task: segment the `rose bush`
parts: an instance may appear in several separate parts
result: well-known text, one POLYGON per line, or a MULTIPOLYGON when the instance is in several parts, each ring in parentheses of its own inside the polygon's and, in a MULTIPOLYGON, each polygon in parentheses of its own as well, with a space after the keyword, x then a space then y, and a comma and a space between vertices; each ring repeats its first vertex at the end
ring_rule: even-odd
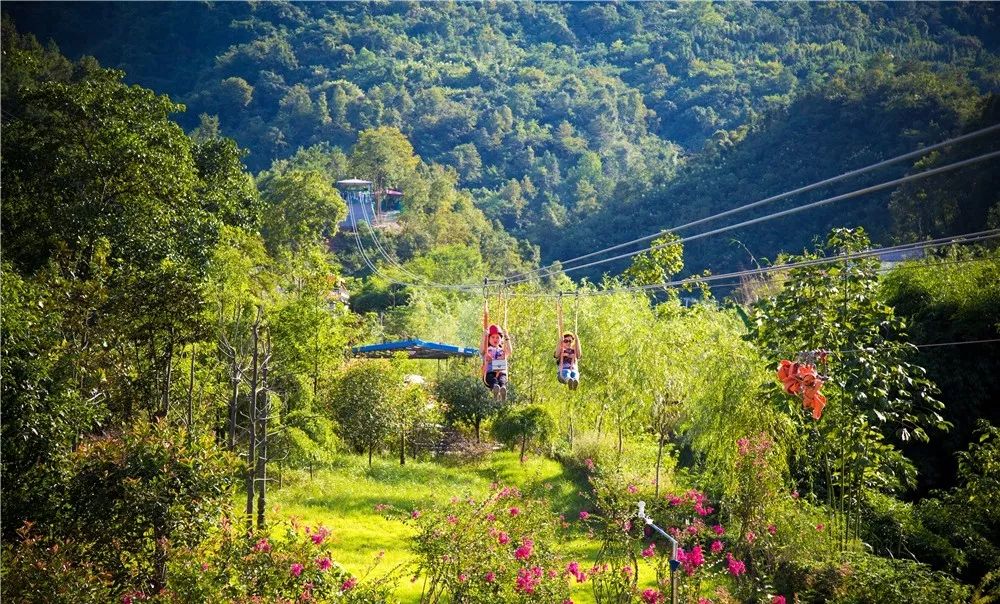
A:
POLYGON ((448 504, 421 511, 403 511, 401 515, 418 529, 413 546, 419 564, 414 579, 424 576, 423 602, 460 601, 466 603, 540 602, 561 604, 569 601, 569 582, 582 582, 588 579, 587 570, 557 554, 552 547, 567 524, 552 513, 546 501, 526 497, 517 488, 494 485, 484 500, 453 498, 448 504))

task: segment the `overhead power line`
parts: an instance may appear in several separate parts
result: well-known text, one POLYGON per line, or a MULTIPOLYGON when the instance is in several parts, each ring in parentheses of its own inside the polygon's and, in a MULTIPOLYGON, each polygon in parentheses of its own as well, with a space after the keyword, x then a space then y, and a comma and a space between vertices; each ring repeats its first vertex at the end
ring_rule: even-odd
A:
MULTIPOLYGON (((689 277, 682 279, 650 284, 580 292, 590 296, 645 292, 674 287, 697 286, 704 283, 768 274, 813 266, 831 264, 873 257, 894 252, 914 251, 961 243, 971 243, 1000 238, 1000 228, 959 235, 939 238, 922 242, 915 242, 882 248, 872 248, 851 253, 812 259, 786 264, 782 264, 715 275, 689 277)), ((526 297, 550 297, 557 294, 540 292, 531 294, 519 294, 526 297)))
MULTIPOLYGON (((676 241, 626 253, 572 267, 555 269, 551 267, 535 276, 543 277, 559 272, 569 272, 631 257, 642 253, 656 250, 680 243, 684 243, 721 233, 753 225, 815 208, 892 187, 964 167, 977 163, 1000 157, 1000 151, 995 151, 971 158, 853 191, 766 215, 734 224, 682 238, 676 241)), ((530 278, 526 276, 510 280, 514 284, 526 281, 530 278)))

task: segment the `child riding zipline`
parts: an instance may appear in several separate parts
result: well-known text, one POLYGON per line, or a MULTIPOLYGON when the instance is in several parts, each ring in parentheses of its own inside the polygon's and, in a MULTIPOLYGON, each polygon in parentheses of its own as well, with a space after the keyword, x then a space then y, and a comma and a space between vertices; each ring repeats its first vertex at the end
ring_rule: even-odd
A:
POLYGON ((508 363, 512 355, 512 348, 509 338, 499 326, 489 322, 488 303, 484 302, 483 325, 484 331, 480 348, 482 359, 481 375, 485 384, 493 393, 494 397, 502 401, 506 400, 508 381, 508 363))
POLYGON ((558 329, 559 339, 556 345, 554 356, 558 369, 557 379, 560 383, 567 384, 570 389, 574 390, 578 387, 580 377, 578 362, 582 355, 580 342, 578 337, 575 333, 563 330, 561 294, 557 304, 558 329))

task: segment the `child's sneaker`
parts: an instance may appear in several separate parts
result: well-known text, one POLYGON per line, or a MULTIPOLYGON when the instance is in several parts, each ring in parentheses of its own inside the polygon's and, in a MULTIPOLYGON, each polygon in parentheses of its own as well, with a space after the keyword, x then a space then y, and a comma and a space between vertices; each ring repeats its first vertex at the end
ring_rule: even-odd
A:
POLYGON ((575 378, 571 378, 569 381, 569 388, 572 390, 576 390, 579 384, 579 380, 575 378))
POLYGON ((501 396, 501 387, 499 384, 495 383, 492 388, 492 391, 494 398, 499 399, 501 396))
POLYGON ((507 387, 505 386, 499 386, 500 398, 500 402, 505 403, 506 401, 507 391, 507 387))

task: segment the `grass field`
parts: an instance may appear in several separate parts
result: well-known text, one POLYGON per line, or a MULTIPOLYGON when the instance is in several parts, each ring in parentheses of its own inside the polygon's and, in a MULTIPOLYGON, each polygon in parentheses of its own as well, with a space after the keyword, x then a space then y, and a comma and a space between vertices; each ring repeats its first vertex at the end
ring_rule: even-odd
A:
MULTIPOLYGON (((478 463, 459 466, 430 462, 408 461, 404 467, 389 459, 376 459, 370 469, 364 456, 344 456, 329 468, 316 471, 311 481, 306 471, 285 472, 283 488, 272 487, 269 497, 275 511, 271 519, 295 517, 305 524, 326 526, 331 529, 335 556, 352 573, 362 575, 380 551, 385 551, 384 560, 375 572, 380 573, 413 560, 408 543, 412 530, 400 521, 389 519, 374 509, 378 503, 389 504, 401 510, 425 509, 434 502, 446 502, 453 496, 483 497, 492 482, 507 485, 515 485, 526 491, 535 488, 543 489, 552 502, 553 510, 573 520, 588 504, 579 491, 587 487, 572 478, 557 461, 532 456, 522 466, 514 453, 499 452, 478 463)), ((559 551, 582 562, 595 560, 598 543, 588 540, 581 530, 577 537, 559 545, 559 551)), ((400 583, 397 595, 403 603, 419 602, 422 582, 411 583, 408 573, 400 583)), ((574 587, 573 598, 577 603, 594 601, 588 583, 574 587)))

